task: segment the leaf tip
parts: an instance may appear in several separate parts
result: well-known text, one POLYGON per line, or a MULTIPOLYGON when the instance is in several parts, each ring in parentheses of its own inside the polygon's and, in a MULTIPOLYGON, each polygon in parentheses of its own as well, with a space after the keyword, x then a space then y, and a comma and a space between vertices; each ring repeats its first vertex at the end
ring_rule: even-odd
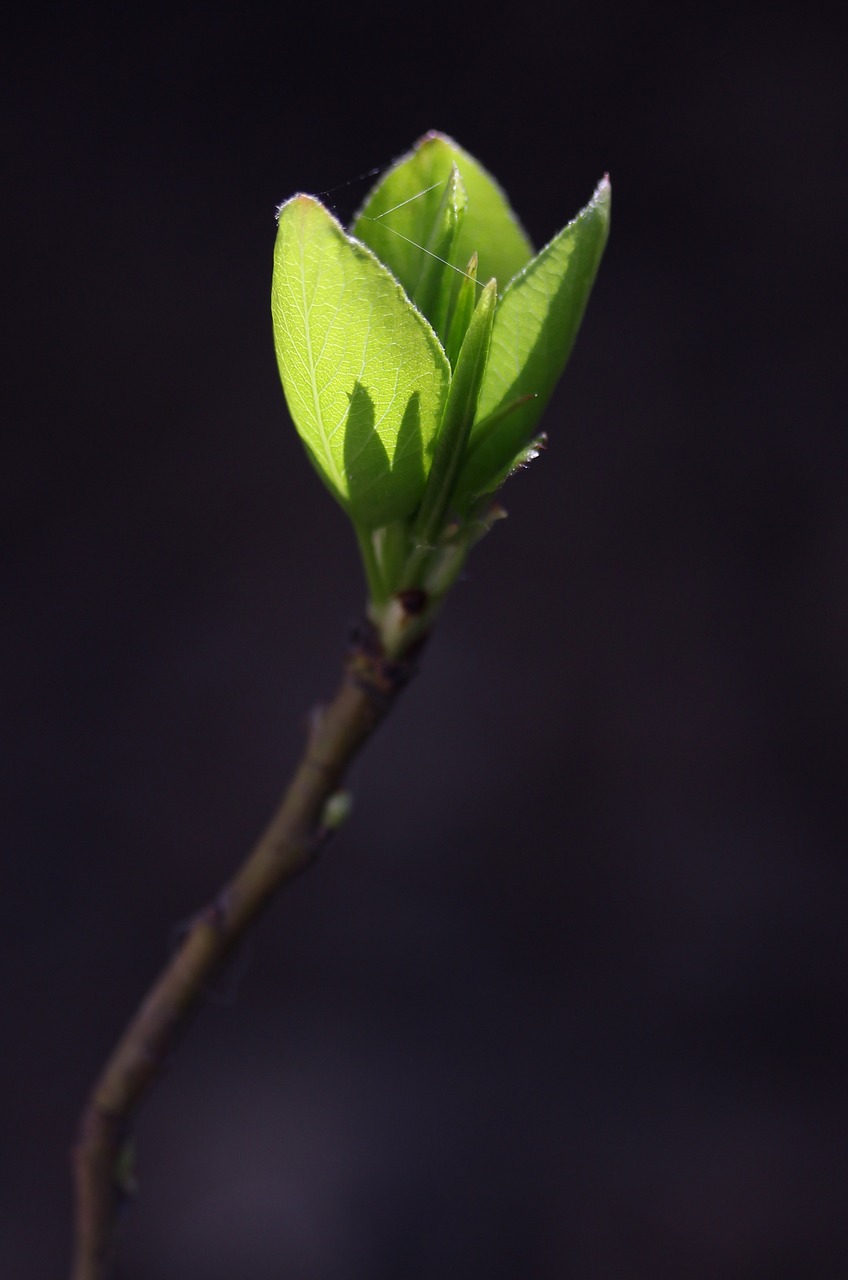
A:
POLYGON ((281 218, 287 209, 292 208, 296 211, 303 213, 318 208, 323 208, 320 201, 315 197, 304 193, 297 193, 277 206, 275 216, 278 224, 281 218))
POLYGON ((413 144, 412 153, 417 155, 423 152, 445 149, 456 164, 456 154, 460 150, 452 137, 440 130, 430 129, 413 144))
POLYGON ((439 130, 431 129, 426 132, 414 145, 413 150, 418 151, 429 145, 436 143, 442 143, 449 142, 448 136, 439 130))
POLYGON ((591 204, 596 207, 603 208, 608 218, 611 202, 611 181, 608 173, 605 173, 600 181, 597 185, 592 197, 591 204))

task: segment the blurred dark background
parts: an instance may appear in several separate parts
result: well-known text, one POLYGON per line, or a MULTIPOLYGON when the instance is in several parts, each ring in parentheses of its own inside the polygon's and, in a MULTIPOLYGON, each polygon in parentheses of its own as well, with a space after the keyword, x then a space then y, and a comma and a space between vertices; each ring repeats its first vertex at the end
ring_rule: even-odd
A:
POLYGON ((630 1280, 843 1277, 848 1269, 846 827, 848 513, 841 395, 846 203, 844 64, 836 29, 807 8, 678 13, 524 4, 514 11, 387 7, 356 16, 320 8, 64 11, 18 17, 5 78, 10 153, 3 201, 7 334, 4 734, 3 1008, 0 1275, 6 1280, 62 1276, 69 1232, 68 1152, 82 1099, 108 1047, 192 912, 220 885, 266 821, 296 757, 309 707, 332 691, 363 592, 352 533, 310 468, 286 413, 272 351, 268 302, 275 205, 298 189, 323 193, 346 218, 365 193, 359 174, 390 161, 430 127, 450 132, 498 176, 538 245, 575 213, 608 169, 614 189, 612 237, 571 367, 548 412, 549 452, 504 492, 510 516, 476 552, 409 692, 355 771, 355 816, 320 864, 290 889, 215 990, 138 1126, 141 1195, 124 1225, 122 1280, 460 1280, 630 1280))

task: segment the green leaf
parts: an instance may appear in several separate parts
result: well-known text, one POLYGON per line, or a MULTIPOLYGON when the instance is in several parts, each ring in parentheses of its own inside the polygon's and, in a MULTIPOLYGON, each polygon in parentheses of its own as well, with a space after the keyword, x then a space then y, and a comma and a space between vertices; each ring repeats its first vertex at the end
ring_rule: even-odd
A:
POLYGON ((421 269, 423 253, 441 201, 444 189, 454 164, 458 169, 469 200, 449 261, 461 271, 474 252, 478 254, 481 279, 497 278, 500 290, 530 259, 534 250, 500 188, 478 163, 447 136, 433 132, 421 139, 410 153, 400 159, 377 184, 354 222, 353 234, 371 247, 412 295, 421 269))
POLYGON ((467 196, 457 168, 453 164, 426 244, 427 254, 422 256, 418 280, 409 296, 414 304, 430 322, 444 345, 448 313, 457 275, 450 264, 453 251, 462 223, 467 204, 467 196))
POLYGON ((489 350, 496 305, 496 282, 493 278, 484 289, 470 322, 451 383, 442 424, 438 434, 432 468, 427 483, 420 511, 416 520, 414 534, 424 548, 432 546, 440 533, 474 419, 489 350))
POLYGON ((607 239, 610 209, 610 186, 606 177, 599 185, 590 203, 512 280, 500 301, 495 319, 489 359, 480 396, 477 417, 457 489, 459 497, 466 502, 497 487, 528 444, 572 349, 607 239))
POLYGON ((419 506, 450 379, 450 368, 435 334, 390 274, 366 247, 351 239, 318 200, 299 194, 281 207, 274 258, 272 312, 277 360, 290 413, 318 473, 361 528, 371 529, 410 515, 419 506))
POLYGON ((473 254, 467 266, 464 277, 460 282, 456 300, 450 320, 445 349, 452 368, 456 367, 457 360, 477 301, 477 274, 478 262, 477 255, 473 254))

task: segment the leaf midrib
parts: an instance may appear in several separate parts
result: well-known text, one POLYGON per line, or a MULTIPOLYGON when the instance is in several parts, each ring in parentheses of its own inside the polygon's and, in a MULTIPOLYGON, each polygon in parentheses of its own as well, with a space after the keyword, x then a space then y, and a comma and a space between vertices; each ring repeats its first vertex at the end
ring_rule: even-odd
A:
POLYGON ((304 331, 306 343, 310 382, 316 421, 327 464, 341 495, 347 496, 344 481, 331 450, 329 440, 325 430, 316 378, 316 366, 313 355, 309 313, 310 309, 306 295, 305 268, 305 220, 301 219, 299 233, 300 270, 304 331))

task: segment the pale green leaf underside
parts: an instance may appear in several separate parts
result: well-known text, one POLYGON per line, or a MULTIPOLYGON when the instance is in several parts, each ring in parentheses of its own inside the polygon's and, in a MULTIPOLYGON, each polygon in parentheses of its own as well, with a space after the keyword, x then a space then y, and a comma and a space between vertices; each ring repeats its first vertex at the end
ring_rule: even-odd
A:
POLYGON ((469 498, 476 493, 488 492, 495 477, 501 477, 534 434, 539 419, 571 352, 605 246, 609 226, 610 186, 604 178, 589 204, 541 251, 510 284, 500 302, 495 318, 490 351, 468 454, 459 483, 459 497, 469 498), (504 416, 491 431, 487 433, 484 419, 525 396, 533 396, 504 416))
POLYGON ((478 253, 478 278, 484 282, 495 276, 500 290, 531 259, 534 250, 500 188, 480 164, 448 137, 434 132, 423 138, 409 154, 401 158, 376 185, 354 223, 353 234, 371 247, 378 257, 389 266, 408 292, 413 291, 421 269, 422 255, 421 245, 426 245, 452 166, 456 163, 467 195, 467 208, 450 258, 453 265, 464 271, 473 253, 478 253))
POLYGON ((290 413, 318 472, 359 525, 371 529, 411 515, 420 502, 450 379, 450 367, 435 335, 390 274, 366 247, 350 239, 329 212, 314 198, 298 194, 281 208, 274 257, 272 312, 277 360, 290 413))

